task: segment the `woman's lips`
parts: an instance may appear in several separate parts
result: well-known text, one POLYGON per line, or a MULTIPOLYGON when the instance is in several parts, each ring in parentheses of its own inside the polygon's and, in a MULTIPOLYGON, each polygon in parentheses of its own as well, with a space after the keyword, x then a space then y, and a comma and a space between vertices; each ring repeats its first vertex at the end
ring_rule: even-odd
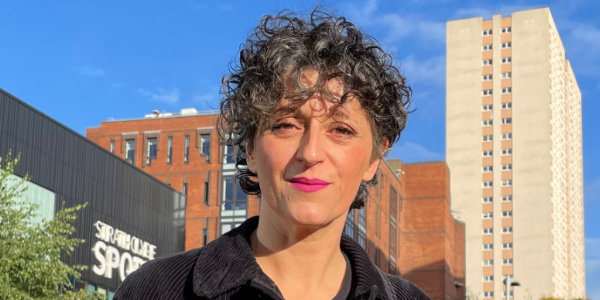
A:
POLYGON ((288 180, 288 182, 290 182, 292 186, 302 191, 307 192, 315 192, 322 189, 326 188, 330 183, 323 181, 319 179, 311 179, 303 177, 296 177, 288 180))

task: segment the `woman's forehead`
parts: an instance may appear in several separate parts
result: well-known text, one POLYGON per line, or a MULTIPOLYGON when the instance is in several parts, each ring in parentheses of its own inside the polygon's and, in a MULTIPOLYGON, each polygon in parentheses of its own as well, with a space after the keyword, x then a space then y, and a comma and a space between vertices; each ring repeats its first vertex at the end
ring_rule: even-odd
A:
POLYGON ((340 76, 336 77, 328 78, 324 76, 315 69, 311 67, 303 67, 301 71, 299 82, 300 88, 312 89, 316 88, 325 90, 334 97, 338 99, 342 97, 344 93, 344 82, 340 76), (316 85, 319 85, 319 79, 321 82, 321 87, 316 85))

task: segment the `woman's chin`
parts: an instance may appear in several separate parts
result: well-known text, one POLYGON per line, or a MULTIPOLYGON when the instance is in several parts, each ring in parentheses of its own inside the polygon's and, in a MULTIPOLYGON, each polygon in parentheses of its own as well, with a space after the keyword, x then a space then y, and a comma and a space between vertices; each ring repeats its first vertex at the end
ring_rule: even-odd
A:
POLYGON ((340 216, 331 215, 331 211, 324 209, 316 207, 308 206, 303 205, 302 207, 292 208, 289 212, 291 219, 297 224, 302 226, 313 227, 322 227, 328 225, 340 216))

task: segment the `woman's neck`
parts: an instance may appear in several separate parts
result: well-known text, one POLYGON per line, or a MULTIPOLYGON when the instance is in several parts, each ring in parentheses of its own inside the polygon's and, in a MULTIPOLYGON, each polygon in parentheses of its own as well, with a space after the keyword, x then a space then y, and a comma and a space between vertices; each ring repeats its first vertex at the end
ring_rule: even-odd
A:
POLYGON ((331 299, 338 291, 343 280, 346 264, 340 249, 340 240, 345 219, 335 220, 330 224, 319 228, 303 226, 296 224, 289 224, 283 220, 260 217, 257 230, 252 235, 252 248, 257 261, 262 270, 275 282, 286 299, 302 298, 307 299, 331 299))

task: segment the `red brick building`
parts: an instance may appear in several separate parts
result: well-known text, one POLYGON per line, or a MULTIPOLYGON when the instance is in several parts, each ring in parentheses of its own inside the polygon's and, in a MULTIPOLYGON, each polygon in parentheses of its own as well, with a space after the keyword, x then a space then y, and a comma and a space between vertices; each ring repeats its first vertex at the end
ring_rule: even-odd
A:
MULTIPOLYGON (((370 189, 369 198, 364 209, 351 211, 347 219, 344 232, 364 247, 373 261, 384 271, 401 275, 416 283, 434 299, 464 299, 464 225, 453 218, 450 212, 449 172, 445 162, 404 164, 399 160, 383 161, 377 173, 378 184, 370 189)), ((248 217, 258 214, 258 198, 252 197, 248 198, 237 185, 231 150, 219 144, 215 125, 217 112, 199 113, 193 109, 185 109, 176 114, 164 113, 151 114, 141 119, 102 122, 98 128, 88 128, 86 134, 89 139, 182 192, 187 195, 187 203, 180 203, 180 214, 185 211, 186 229, 186 249, 200 247, 242 222, 248 217)))
POLYGON ((465 265, 465 224, 454 219, 450 210, 450 191, 449 170, 445 162, 430 162, 427 163, 403 164, 402 169, 403 173, 401 177, 403 185, 402 204, 399 226, 399 244, 398 263, 401 275, 423 288, 432 299, 464 299, 465 265))
POLYGON ((223 161, 228 159, 218 142, 218 136, 215 128, 216 113, 199 113, 194 109, 186 109, 177 114, 153 114, 141 119, 110 121, 102 122, 100 127, 86 129, 86 137, 99 145, 187 195, 186 203, 180 203, 181 213, 185 212, 186 228, 186 249, 199 247, 217 237, 221 202, 220 193, 223 161))

